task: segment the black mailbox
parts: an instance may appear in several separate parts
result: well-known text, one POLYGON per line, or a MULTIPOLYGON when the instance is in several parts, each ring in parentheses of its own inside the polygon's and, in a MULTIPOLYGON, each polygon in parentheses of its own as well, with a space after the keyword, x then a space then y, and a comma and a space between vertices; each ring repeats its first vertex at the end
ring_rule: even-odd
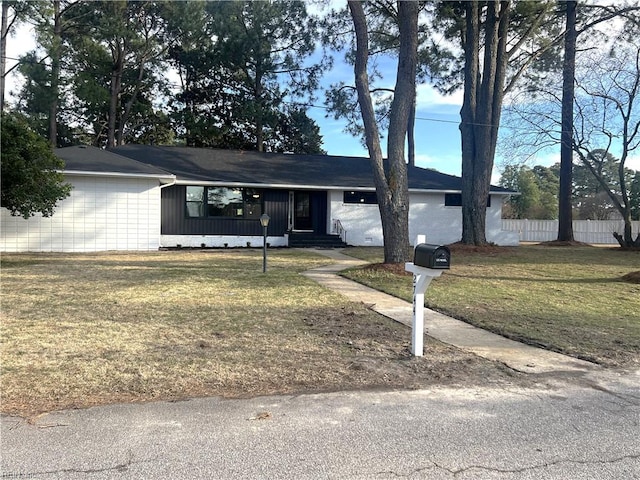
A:
POLYGON ((445 246, 422 243, 417 245, 416 246, 414 252, 414 265, 432 269, 450 269, 450 252, 449 248, 445 246))

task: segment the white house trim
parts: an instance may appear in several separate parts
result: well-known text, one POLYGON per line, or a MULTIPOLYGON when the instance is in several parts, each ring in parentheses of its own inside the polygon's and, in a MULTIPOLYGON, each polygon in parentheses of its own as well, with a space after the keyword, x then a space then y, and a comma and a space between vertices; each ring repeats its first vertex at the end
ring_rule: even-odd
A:
POLYGON ((176 179, 175 175, 169 174, 165 176, 161 176, 150 174, 124 173, 118 172, 94 172, 71 170, 63 170, 62 173, 66 175, 75 176, 107 177, 132 178, 144 178, 153 179, 169 186, 176 183, 176 179))

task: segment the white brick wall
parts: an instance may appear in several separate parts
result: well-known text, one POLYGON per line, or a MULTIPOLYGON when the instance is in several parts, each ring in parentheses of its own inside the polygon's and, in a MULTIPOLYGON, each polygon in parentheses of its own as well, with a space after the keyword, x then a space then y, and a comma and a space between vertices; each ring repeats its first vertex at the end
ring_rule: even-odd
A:
MULTIPOLYGON (((461 207, 449 207, 444 205, 444 193, 410 193, 409 230, 410 241, 414 241, 417 235, 425 234, 429 243, 448 244, 460 241, 462 232, 462 216, 461 207)), ((331 191, 328 196, 330 220, 339 220, 347 232, 346 237, 348 245, 361 246, 383 246, 383 239, 381 221, 377 205, 352 204, 343 204, 343 191, 331 191)), ((487 240, 500 245, 518 245, 518 237, 512 233, 502 230, 501 212, 502 204, 502 197, 494 195, 492 199, 492 206, 487 209, 486 228, 487 240)), ((328 226, 330 232, 332 224, 328 226)))
POLYGON ((382 246, 382 231, 378 205, 362 204, 347 204, 343 203, 343 191, 328 191, 328 222, 327 231, 331 232, 332 224, 332 220, 340 220, 346 231, 346 243, 350 245, 359 246, 382 246))
MULTIPOLYGON (((201 248, 203 245, 208 248, 215 247, 220 248, 227 247, 231 248, 240 247, 245 247, 262 248, 264 239, 263 236, 214 235, 161 235, 161 246, 170 248, 180 246, 186 248, 201 248)), ((267 243, 272 247, 284 247, 288 246, 288 235, 282 236, 267 236, 267 243)))
POLYGON ((158 250, 160 238, 160 189, 158 180, 151 178, 100 177, 82 176, 67 176, 66 180, 74 186, 70 196, 58 204, 53 217, 45 218, 38 214, 26 220, 21 217, 12 217, 6 209, 0 209, 0 251, 9 252, 37 251, 52 252, 83 252, 113 250, 158 250))

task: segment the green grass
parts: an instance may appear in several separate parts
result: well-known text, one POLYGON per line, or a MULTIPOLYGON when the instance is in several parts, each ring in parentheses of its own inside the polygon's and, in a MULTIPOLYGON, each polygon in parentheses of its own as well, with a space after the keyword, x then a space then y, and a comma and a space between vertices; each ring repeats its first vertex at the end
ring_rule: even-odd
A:
MULTIPOLYGON (((485 253, 453 248, 452 268, 433 281, 425 296, 426 306, 503 335, 582 358, 613 366, 636 366, 640 364, 640 284, 621 281, 623 275, 640 270, 640 252, 587 246, 555 247, 537 245, 497 249, 492 249, 485 253)), ((349 278, 410 301, 412 297, 412 282, 410 277, 363 268, 344 273, 349 278)), ((382 249, 353 248, 349 250, 349 254, 373 263, 382 261, 382 249)))

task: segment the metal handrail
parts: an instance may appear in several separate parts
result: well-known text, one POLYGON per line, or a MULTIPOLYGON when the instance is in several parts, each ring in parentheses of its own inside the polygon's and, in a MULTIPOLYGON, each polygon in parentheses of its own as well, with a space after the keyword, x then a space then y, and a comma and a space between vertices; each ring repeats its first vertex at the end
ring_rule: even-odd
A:
POLYGON ((338 219, 334 219, 333 222, 333 229, 332 227, 333 232, 337 234, 346 245, 346 240, 347 232, 344 228, 340 220, 338 219))

